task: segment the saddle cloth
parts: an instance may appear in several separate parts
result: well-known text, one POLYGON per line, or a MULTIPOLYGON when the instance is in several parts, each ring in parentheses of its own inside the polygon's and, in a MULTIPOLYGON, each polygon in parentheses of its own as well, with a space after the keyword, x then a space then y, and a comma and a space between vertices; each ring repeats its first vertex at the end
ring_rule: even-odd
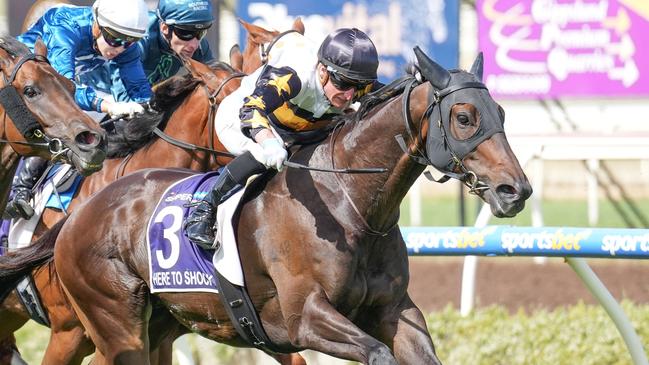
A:
POLYGON ((219 293, 216 288, 215 265, 224 277, 236 284, 243 285, 243 275, 232 228, 232 216, 238 205, 244 189, 234 194, 219 206, 217 215, 218 227, 217 239, 221 242, 221 247, 215 256, 213 250, 206 250, 190 242, 184 232, 183 223, 191 209, 185 205, 205 196, 218 176, 218 171, 205 174, 198 174, 182 179, 168 187, 161 197, 147 226, 147 235, 150 281, 149 285, 151 293, 162 292, 204 292, 219 293))
POLYGON ((0 239, 6 234, 9 249, 19 248, 27 246, 31 243, 34 231, 40 220, 45 208, 67 209, 80 184, 81 176, 77 174, 72 174, 71 166, 66 164, 57 164, 49 171, 44 183, 40 184, 36 189, 32 203, 34 210, 34 214, 29 220, 19 219, 12 219, 7 232, 0 231, 0 239))

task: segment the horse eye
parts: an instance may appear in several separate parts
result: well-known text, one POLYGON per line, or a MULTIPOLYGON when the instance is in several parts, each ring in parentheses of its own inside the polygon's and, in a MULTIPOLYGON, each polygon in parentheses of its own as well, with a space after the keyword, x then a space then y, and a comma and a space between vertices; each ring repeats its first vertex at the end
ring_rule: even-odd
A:
POLYGON ((39 93, 37 89, 31 86, 28 86, 24 88, 23 93, 27 98, 33 98, 40 94, 39 93))
POLYGON ((459 114, 457 117, 458 122, 463 125, 467 125, 471 122, 470 121, 467 115, 463 114, 459 114))

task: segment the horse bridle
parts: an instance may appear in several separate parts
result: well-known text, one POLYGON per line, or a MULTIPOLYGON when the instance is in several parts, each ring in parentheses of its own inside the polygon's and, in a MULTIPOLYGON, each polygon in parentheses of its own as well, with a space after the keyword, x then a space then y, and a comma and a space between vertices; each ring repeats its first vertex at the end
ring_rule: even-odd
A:
POLYGON ((403 106, 404 120, 409 137, 416 149, 416 154, 411 154, 404 140, 403 136, 399 134, 395 138, 403 151, 418 164, 436 166, 430 159, 427 153, 420 148, 420 144, 426 142, 422 139, 424 123, 424 119, 428 118, 429 128, 430 131, 431 116, 436 106, 438 111, 439 117, 436 123, 442 137, 446 148, 452 159, 454 166, 452 170, 459 169, 460 173, 452 171, 443 171, 445 175, 439 179, 435 179, 427 170, 424 174, 428 179, 442 184, 452 178, 459 180, 469 188, 469 193, 478 195, 483 191, 489 189, 488 185, 480 180, 475 172, 471 171, 464 165, 463 161, 454 150, 451 143, 448 138, 448 133, 442 121, 442 112, 441 103, 444 98, 458 91, 465 89, 488 89, 483 83, 477 82, 465 82, 455 85, 451 85, 441 90, 437 90, 431 85, 432 89, 430 101, 419 121, 419 126, 416 137, 412 131, 417 128, 413 123, 409 110, 410 100, 410 96, 414 87, 421 84, 414 76, 407 84, 403 92, 403 96, 402 100, 403 106))
POLYGON ((292 29, 280 33, 276 36, 269 42, 268 47, 265 47, 263 43, 259 45, 259 48, 260 56, 262 64, 267 64, 269 55, 272 48, 282 37, 291 33, 300 33, 296 30, 292 29))
MULTIPOLYGON (((49 138, 41 129, 41 125, 33 114, 29 109, 13 84, 19 70, 26 62, 31 61, 49 63, 46 57, 30 53, 25 55, 16 62, 8 79, 5 71, 3 74, 4 85, 0 90, 0 103, 4 109, 4 123, 6 123, 6 116, 9 115, 13 123, 25 139, 25 141, 12 141, 4 139, 0 139, 0 143, 6 143, 33 146, 48 149, 54 161, 69 150, 59 138, 49 138), (34 139, 45 141, 43 142, 33 142, 34 139)), ((0 44, 4 42, 0 39, 0 44)))

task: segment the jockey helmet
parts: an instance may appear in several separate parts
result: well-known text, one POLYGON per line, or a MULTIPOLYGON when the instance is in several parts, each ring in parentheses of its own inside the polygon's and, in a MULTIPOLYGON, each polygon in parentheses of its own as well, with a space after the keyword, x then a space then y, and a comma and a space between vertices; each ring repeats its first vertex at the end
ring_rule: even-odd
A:
POLYGON ((126 38, 141 38, 146 35, 148 26, 148 10, 147 6, 143 0, 96 0, 93 7, 95 17, 100 27, 112 30, 111 34, 122 35, 126 38), (126 12, 125 9, 133 9, 126 12))
POLYGON ((341 28, 328 35, 322 43, 318 51, 318 60, 327 67, 328 71, 340 76, 362 83, 366 83, 371 82, 377 79, 377 70, 379 62, 376 48, 370 38, 363 32, 355 28, 341 28))
POLYGON ((209 28, 214 20, 211 1, 207 0, 160 0, 158 6, 157 15, 160 20, 169 25, 186 30, 200 30, 209 28))

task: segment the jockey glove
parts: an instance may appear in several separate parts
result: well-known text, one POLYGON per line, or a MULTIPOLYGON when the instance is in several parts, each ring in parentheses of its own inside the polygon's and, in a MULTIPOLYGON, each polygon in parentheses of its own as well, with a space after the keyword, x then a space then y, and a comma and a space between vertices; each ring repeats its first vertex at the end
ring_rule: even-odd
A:
POLYGON ((262 141, 261 145, 263 149, 265 161, 260 161, 270 168, 274 168, 281 172, 283 164, 287 157, 287 152, 282 145, 282 143, 276 138, 270 138, 262 141))
POLYGON ((144 113, 144 109, 143 106, 135 102, 113 102, 108 107, 108 112, 113 118, 118 117, 125 117, 132 118, 136 114, 144 113))

